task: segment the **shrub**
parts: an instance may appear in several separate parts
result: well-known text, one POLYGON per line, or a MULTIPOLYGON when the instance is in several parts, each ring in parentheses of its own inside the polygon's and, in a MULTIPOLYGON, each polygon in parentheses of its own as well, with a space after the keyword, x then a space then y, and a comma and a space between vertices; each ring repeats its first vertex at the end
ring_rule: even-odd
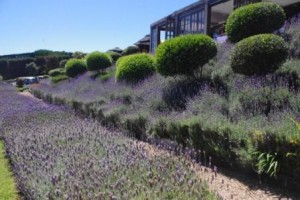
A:
POLYGON ((128 55, 139 53, 140 51, 138 46, 132 45, 133 46, 129 46, 125 49, 124 50, 122 54, 123 55, 125 56, 128 55))
POLYGON ((19 87, 23 87, 24 85, 24 81, 23 80, 18 78, 17 80, 16 78, 16 86, 19 87))
POLYGON ((35 62, 31 62, 28 64, 26 64, 25 71, 26 71, 26 75, 29 76, 36 76, 38 73, 38 68, 35 62))
POLYGON ((294 95, 286 88, 281 87, 279 88, 273 89, 267 86, 259 88, 257 87, 251 88, 249 87, 245 89, 240 91, 234 96, 230 97, 230 114, 232 119, 235 118, 240 119, 242 115, 251 117, 259 115, 263 115, 267 116, 271 113, 280 112, 291 109, 296 110, 297 108, 294 95))
POLYGON ((56 76, 61 75, 65 75, 66 72, 64 68, 58 68, 51 70, 48 72, 49 76, 53 77, 56 76))
POLYGON ((261 34, 259 35, 252 36, 241 41, 237 44, 231 55, 231 66, 234 72, 246 75, 253 75, 255 74, 260 75, 264 75, 273 72, 278 69, 281 64, 286 60, 287 56, 287 48, 284 41, 281 37, 271 34, 261 34))
POLYGON ((124 57, 118 60, 117 65, 116 72, 115 76, 118 81, 124 80, 127 82, 137 82, 151 75, 155 70, 154 64, 154 60, 152 56, 148 54, 134 54, 136 55, 132 55, 124 57))
POLYGON ((298 91, 300 87, 300 60, 298 59, 291 59, 284 63, 280 69, 276 71, 276 73, 277 77, 284 81, 290 89, 292 89, 298 91))
POLYGON ((51 77, 52 84, 53 83, 55 84, 61 81, 69 79, 69 77, 64 74, 61 74, 51 77))
POLYGON ((159 45, 156 51, 156 68, 159 73, 165 76, 173 76, 178 74, 187 75, 191 75, 197 68, 201 67, 216 55, 217 51, 216 45, 212 39, 208 36, 203 34, 199 34, 195 35, 186 35, 178 37, 168 40, 163 43, 159 45))
POLYGON ((292 23, 285 32, 286 36, 288 41, 286 42, 288 43, 289 55, 290 58, 300 58, 300 22, 296 23, 292 23))
POLYGON ((3 78, 0 74, 0 81, 4 80, 3 79, 3 78))
POLYGON ((109 56, 107 54, 96 51, 87 55, 86 59, 87 69, 90 71, 100 70, 102 71, 107 68, 111 66, 112 65, 112 61, 111 61, 109 56))
POLYGON ((243 6, 237 9, 231 13, 227 20, 225 30, 228 36, 229 40, 233 42, 237 42, 243 39, 253 35, 265 33, 271 33, 280 28, 284 24, 285 18, 285 14, 283 9, 278 5, 274 3, 266 2, 250 4, 249 5, 243 6))
POLYGON ((74 77, 85 72, 86 70, 86 65, 84 61, 85 60, 79 59, 71 59, 66 63, 65 68, 67 76, 72 77, 74 77))
POLYGON ((133 134, 134 137, 140 140, 141 139, 145 136, 146 131, 147 127, 147 117, 140 114, 138 114, 138 115, 126 118, 122 125, 123 125, 124 128, 132 134, 133 134))
POLYGON ((112 58, 113 62, 116 62, 122 55, 119 53, 112 51, 108 51, 107 54, 112 58))
POLYGON ((59 64, 60 68, 64 68, 66 64, 68 61, 67 59, 62 59, 64 60, 61 60, 59 64))

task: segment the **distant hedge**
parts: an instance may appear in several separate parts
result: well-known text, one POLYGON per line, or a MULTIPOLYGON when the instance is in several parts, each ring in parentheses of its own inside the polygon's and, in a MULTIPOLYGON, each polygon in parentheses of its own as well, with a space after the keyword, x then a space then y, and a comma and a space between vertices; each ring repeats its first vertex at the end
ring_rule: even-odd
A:
POLYGON ((159 45, 156 51, 156 68, 159 73, 165 76, 182 75, 189 75, 193 74, 194 70, 200 68, 216 55, 217 49, 215 42, 208 36, 203 34, 195 34, 191 35, 185 35, 181 36, 168 40, 163 43, 159 45))
POLYGON ((87 69, 90 71, 101 70, 103 70, 111 66, 112 64, 112 62, 109 56, 105 53, 100 52, 96 51, 87 55, 86 60, 87 69))
POLYGON ((65 68, 67 76, 72 77, 74 77, 85 72, 87 70, 86 65, 84 60, 80 59, 71 59, 66 63, 65 68))
POLYGON ((68 62, 68 59, 65 59, 61 60, 59 64, 60 68, 64 68, 66 63, 68 62))
POLYGON ((285 14, 283 9, 278 5, 274 3, 268 2, 262 2, 260 3, 250 4, 241 7, 232 12, 228 18, 226 24, 225 30, 228 37, 231 42, 237 42, 245 38, 258 34, 267 33, 271 33, 283 26, 285 19, 285 14))
POLYGON ((132 45, 133 46, 129 46, 123 50, 122 55, 124 56, 134 54, 141 52, 140 51, 138 46, 132 45))
POLYGON ((231 55, 231 66, 234 72, 246 75, 253 75, 255 74, 260 75, 264 75, 273 72, 279 68, 282 63, 286 60, 288 54, 288 50, 284 41, 281 37, 273 34, 260 34, 244 39, 237 44, 233 51, 231 55))
POLYGON ((65 68, 58 68, 51 70, 48 72, 49 76, 53 77, 56 76, 61 75, 65 75, 66 73, 65 68))
POLYGON ((112 58, 113 62, 116 62, 122 55, 119 53, 112 51, 108 51, 107 54, 112 58))
POLYGON ((125 56, 118 60, 117 64, 116 65, 116 72, 115 76, 117 81, 123 81, 130 82, 132 83, 137 82, 149 76, 154 73, 155 69, 154 64, 154 59, 151 55, 147 54, 135 54, 133 55, 125 56))

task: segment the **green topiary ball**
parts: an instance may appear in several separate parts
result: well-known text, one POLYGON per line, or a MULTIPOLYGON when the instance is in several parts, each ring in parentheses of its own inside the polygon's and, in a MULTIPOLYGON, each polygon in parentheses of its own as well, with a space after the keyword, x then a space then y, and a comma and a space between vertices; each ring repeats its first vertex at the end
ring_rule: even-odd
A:
POLYGON ((112 64, 112 62, 110 58, 106 53, 103 53, 96 51, 87 55, 86 60, 87 68, 89 71, 102 70, 103 70, 111 66, 112 64))
POLYGON ((129 46, 125 49, 124 50, 122 54, 124 56, 134 54, 141 52, 140 51, 138 46, 132 45, 133 46, 129 46))
POLYGON ((215 43, 209 36, 202 34, 195 34, 191 35, 187 35, 181 36, 168 40, 163 43, 159 45, 156 51, 156 68, 159 73, 165 76, 171 76, 179 74, 184 75, 188 75, 193 74, 194 70, 195 70, 202 66, 215 56, 217 52, 217 48, 215 43))
POLYGON ((50 70, 48 73, 48 75, 52 77, 60 75, 65 75, 66 74, 65 69, 66 68, 55 68, 57 69, 50 70))
POLYGON ((86 65, 84 60, 80 59, 71 59, 66 63, 65 68, 67 76, 72 77, 74 77, 85 72, 87 70, 86 65))
POLYGON ((115 76, 117 81, 136 82, 137 82, 153 74, 155 70, 154 63, 154 59, 151 55, 147 54, 133 54, 135 55, 131 55, 120 58, 117 62, 116 67, 116 72, 115 76))
POLYGON ((226 24, 225 30, 228 37, 231 42, 237 42, 245 38, 258 34, 267 33, 271 33, 283 26, 285 19, 285 14, 283 9, 278 5, 274 3, 268 2, 262 2, 260 3, 250 4, 241 7, 232 12, 228 18, 226 24))
POLYGON ((64 68, 66 63, 69 61, 66 59, 62 59, 64 60, 61 60, 59 64, 60 68, 64 68))
POLYGON ((113 62, 116 62, 122 55, 119 53, 112 51, 108 51, 107 54, 112 58, 113 62))
POLYGON ((234 49, 231 54, 231 66, 234 72, 237 73, 247 75, 264 75, 273 72, 279 68, 282 63, 286 60, 288 54, 288 50, 284 41, 283 38, 273 34, 260 34, 244 39, 238 43, 234 49))

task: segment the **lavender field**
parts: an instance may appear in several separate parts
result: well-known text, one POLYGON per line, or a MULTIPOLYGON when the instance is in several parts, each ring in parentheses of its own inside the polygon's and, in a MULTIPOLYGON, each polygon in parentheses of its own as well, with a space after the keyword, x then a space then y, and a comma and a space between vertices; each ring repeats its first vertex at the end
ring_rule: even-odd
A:
POLYGON ((116 81, 114 76, 115 66, 109 68, 106 75, 98 77, 89 72, 73 78, 56 83, 46 80, 37 85, 31 87, 32 94, 48 103, 68 106, 81 116, 90 117, 108 127, 116 128, 126 134, 141 140, 162 139, 170 140, 189 148, 204 152, 214 160, 216 165, 249 174, 256 174, 259 180, 275 182, 286 189, 298 190, 300 178, 299 174, 300 170, 300 137, 297 125, 300 121, 300 92, 300 72, 299 47, 294 45, 300 40, 299 33, 299 21, 295 20, 287 26, 282 36, 286 38, 289 49, 289 58, 276 72, 263 76, 245 76, 234 73, 230 66, 230 53, 235 45, 227 43, 218 46, 218 55, 203 67, 203 77, 198 76, 200 72, 195 71, 193 78, 184 76, 164 77, 157 73, 135 84, 128 84, 116 81))
MULTIPOLYGON (((75 116, 73 112, 64 107, 46 104, 42 101, 38 100, 27 94, 18 94, 12 86, 0 83, 0 138, 4 141, 7 154, 11 162, 12 169, 16 177, 19 190, 25 199, 158 199, 218 199, 217 195, 209 191, 206 183, 197 176, 195 171, 195 164, 181 156, 175 156, 171 153, 156 153, 155 148, 143 143, 124 136, 118 132, 106 130, 97 122, 92 119, 84 119, 75 116)), ((201 171, 201 166, 196 167, 197 171, 201 171)))

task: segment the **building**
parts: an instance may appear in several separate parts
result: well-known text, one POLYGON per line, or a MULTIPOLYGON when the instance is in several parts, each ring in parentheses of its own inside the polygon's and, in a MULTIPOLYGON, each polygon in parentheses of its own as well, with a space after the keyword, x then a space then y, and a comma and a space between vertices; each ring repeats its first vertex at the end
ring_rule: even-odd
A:
MULTIPOLYGON (((203 33, 211 35, 216 32, 219 34, 224 34, 224 25, 229 14, 236 8, 246 4, 263 1, 271 1, 269 0, 200 0, 194 3, 174 12, 167 16, 151 24, 150 45, 150 52, 154 53, 158 45, 165 40, 184 34, 203 33)), ((270 0, 277 3, 282 6, 288 11, 293 11, 296 9, 299 13, 300 4, 300 0, 270 0)))
POLYGON ((150 34, 146 35, 141 39, 134 44, 134 45, 138 46, 141 52, 146 52, 148 53, 150 49, 150 35, 148 35, 150 34))

